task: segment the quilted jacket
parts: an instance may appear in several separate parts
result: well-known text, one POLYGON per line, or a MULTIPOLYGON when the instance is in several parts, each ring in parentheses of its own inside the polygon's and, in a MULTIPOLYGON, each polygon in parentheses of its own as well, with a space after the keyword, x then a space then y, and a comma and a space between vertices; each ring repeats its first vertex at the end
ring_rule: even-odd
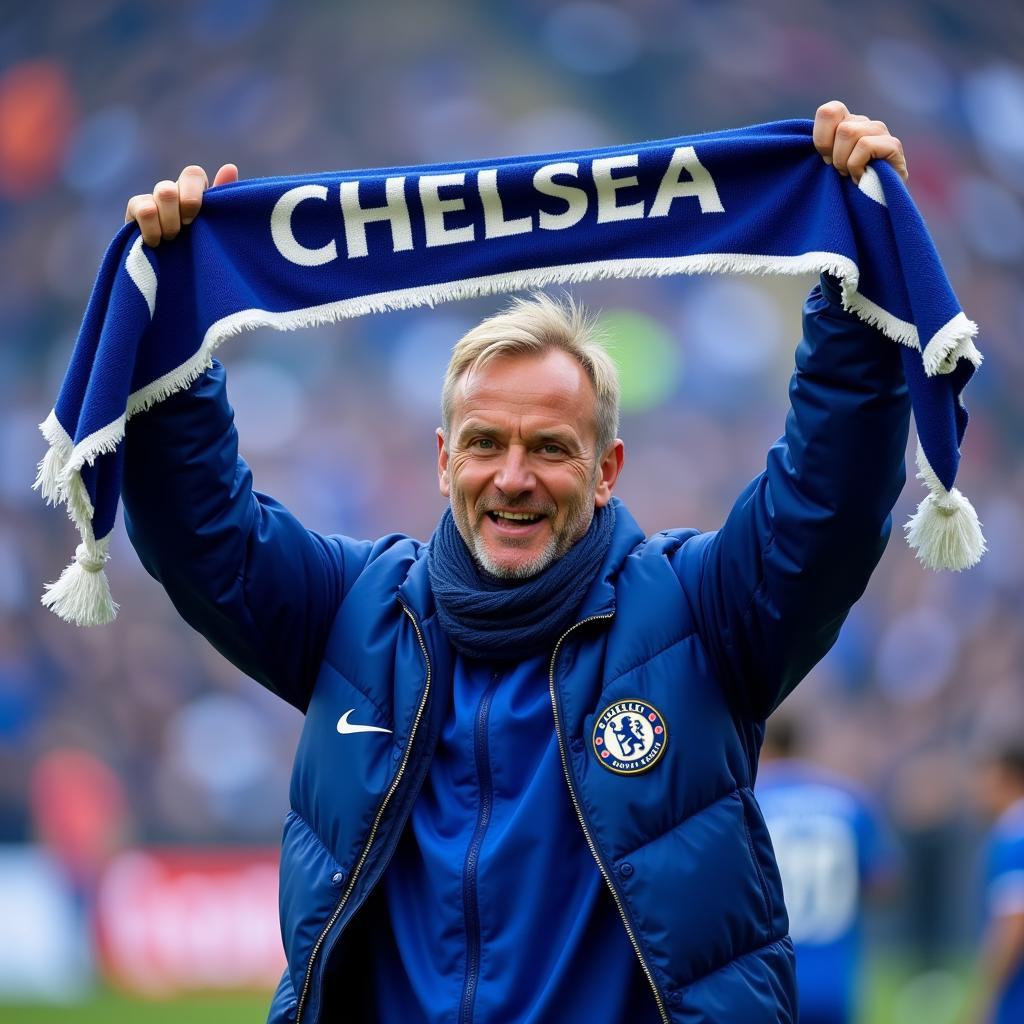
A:
MULTIPOLYGON (((793 959, 778 870, 753 789, 765 718, 831 646, 885 547, 892 508, 903 484, 909 404, 895 345, 841 309, 827 278, 807 299, 785 433, 769 450, 765 470, 745 488, 719 531, 670 530, 647 538, 621 503, 610 550, 574 625, 553 645, 548 666, 552 715, 573 807, 665 1021, 764 1024, 797 1020, 793 959), (617 699, 649 702, 666 722, 666 750, 650 771, 621 776, 602 767, 590 741, 596 715, 617 699)), ((148 571, 163 584, 180 614, 236 665, 306 714, 293 772, 281 857, 280 912, 288 966, 271 1006, 270 1021, 299 1023, 374 1020, 359 935, 375 922, 374 891, 398 842, 430 763, 450 692, 454 654, 435 616, 423 543, 397 534, 371 542, 309 532, 276 501, 255 492, 238 448, 222 368, 216 364, 194 386, 132 422, 127 435, 124 498, 129 535, 148 571), (354 720, 392 730, 392 736, 352 735, 340 746, 336 723, 352 707, 354 720)))

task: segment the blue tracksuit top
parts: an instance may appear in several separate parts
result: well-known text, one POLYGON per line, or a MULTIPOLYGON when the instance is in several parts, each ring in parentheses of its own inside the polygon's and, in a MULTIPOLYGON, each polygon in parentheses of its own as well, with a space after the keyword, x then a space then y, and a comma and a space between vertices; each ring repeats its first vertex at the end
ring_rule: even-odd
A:
POLYGON ((656 1005, 579 826, 564 781, 547 686, 547 656, 537 656, 515 665, 490 665, 460 656, 456 659, 451 703, 424 787, 412 811, 410 825, 382 881, 390 928, 381 928, 370 937, 378 1020, 396 1024, 468 1024, 472 1021, 514 1021, 526 1024, 590 1024, 595 1020, 656 1024, 660 1019, 656 1005))
MULTIPOLYGON (((586 594, 576 623, 555 642, 544 673, 566 797, 661 1021, 793 1024, 797 1012, 792 948, 778 869, 753 789, 765 718, 831 646, 851 605, 861 595, 891 531, 890 511, 903 484, 909 403, 897 346, 841 309, 828 280, 806 301, 784 436, 769 448, 764 470, 743 490, 721 528, 707 533, 677 528, 646 537, 620 502, 609 552, 586 594), (640 773, 613 772, 597 740, 607 716, 621 705, 662 731, 660 757, 640 773)), ((238 448, 222 368, 215 366, 192 387, 131 421, 126 437, 123 494, 128 533, 146 568, 164 586, 178 611, 236 666, 304 712, 282 842, 280 912, 287 967, 269 1010, 272 1024, 375 1020, 387 997, 375 989, 371 953, 388 927, 389 864, 398 880, 420 819, 418 798, 430 799, 432 763, 444 754, 445 725, 460 718, 457 657, 437 618, 422 543, 396 534, 370 542, 309 532, 279 502, 257 492, 238 448), (346 722, 375 726, 377 731, 351 733, 346 722)), ((460 937, 443 941, 436 962, 454 965, 446 989, 464 984, 465 924, 460 937)), ((521 979, 519 959, 550 952, 543 936, 530 935, 506 970, 521 979)), ((492 975, 480 974, 474 1001, 477 1021, 493 1006, 492 975)), ((554 807, 542 833, 559 842, 563 832, 554 807)), ((492 819, 479 845, 484 861, 496 835, 492 819)), ((568 967, 563 985, 589 983, 568 967)), ((544 999, 536 992, 520 996, 520 1006, 544 999)), ((486 902, 496 895, 484 884, 476 894, 486 902)), ((489 1019, 512 1022, 502 1009, 489 1019)))

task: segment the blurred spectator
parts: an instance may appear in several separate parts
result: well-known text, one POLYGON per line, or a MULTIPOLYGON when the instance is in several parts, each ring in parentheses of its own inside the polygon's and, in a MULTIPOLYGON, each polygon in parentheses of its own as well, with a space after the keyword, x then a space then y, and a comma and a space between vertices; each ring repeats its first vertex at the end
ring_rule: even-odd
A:
POLYGON ((1019 739, 1002 745, 986 754, 978 771, 976 795, 982 811, 995 821, 988 843, 985 874, 986 927, 978 968, 978 986, 975 1006, 969 1024, 1020 1024, 1024 1019, 1024 742, 1019 739))
POLYGON ((101 868, 125 839, 124 798, 120 781, 107 765, 86 750, 60 749, 52 751, 36 762, 31 783, 32 804, 38 837, 63 867, 75 889, 87 895, 94 886, 101 868))
POLYGON ((891 888, 895 872, 895 853, 875 808, 850 782, 801 757, 802 750, 795 720, 777 714, 771 721, 762 751, 756 791, 777 855, 796 955, 801 1024, 849 1024, 857 1019, 859 993, 862 987, 863 947, 863 910, 865 900, 891 888))

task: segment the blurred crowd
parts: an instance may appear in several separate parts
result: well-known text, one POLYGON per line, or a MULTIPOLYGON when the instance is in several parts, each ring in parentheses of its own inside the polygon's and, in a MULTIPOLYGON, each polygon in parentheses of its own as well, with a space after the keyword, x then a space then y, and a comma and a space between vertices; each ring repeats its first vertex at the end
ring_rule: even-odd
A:
MULTIPOLYGON (((180 622, 160 588, 143 573, 119 525, 108 571, 121 614, 114 625, 89 631, 63 624, 37 604, 43 583, 58 576, 78 543, 71 525, 29 489, 44 445, 36 429, 55 399, 101 254, 122 220, 126 199, 192 163, 237 162, 245 177, 593 147, 806 115, 831 97, 887 122, 908 152, 911 186, 967 315, 978 321, 985 364, 964 395, 971 415, 958 483, 978 509, 991 550, 976 569, 956 576, 921 569, 902 540, 900 528, 925 492, 910 474, 887 553, 836 646, 790 700, 817 760, 868 787, 906 847, 910 935, 924 959, 939 957, 969 933, 973 895, 967 881, 981 827, 970 808, 971 767, 975 751, 1024 721, 1024 350, 1017 335, 1024 313, 1024 12, 1014 2, 965 5, 948 0, 849 4, 796 0, 769 5, 675 0, 348 3, 223 0, 172 6, 149 0, 92 0, 87 4, 6 5, 0 24, 0 843, 41 838, 103 847, 124 841, 274 842, 279 834, 299 716, 233 669, 180 622)), ((501 299, 374 316, 288 335, 261 331, 231 341, 222 352, 242 440, 259 488, 284 501, 313 529, 369 537, 395 530, 428 537, 442 510, 433 461, 440 381, 451 343, 501 299)), ((647 531, 686 525, 715 529, 782 429, 801 303, 811 279, 716 278, 596 283, 573 290, 602 312, 624 377, 626 467, 620 493, 647 531)))

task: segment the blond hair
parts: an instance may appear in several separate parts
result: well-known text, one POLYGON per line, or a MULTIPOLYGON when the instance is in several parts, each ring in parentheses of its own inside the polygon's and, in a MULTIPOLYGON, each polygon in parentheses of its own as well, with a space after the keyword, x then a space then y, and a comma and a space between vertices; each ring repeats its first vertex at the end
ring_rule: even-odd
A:
POLYGON ((530 354, 540 355, 552 349, 560 349, 575 358, 587 374, 595 393, 595 418, 598 458, 615 438, 618 432, 620 387, 615 364, 603 345, 597 326, 597 318, 567 294, 559 301, 542 292, 535 292, 527 298, 517 297, 504 309, 486 319, 468 332, 455 344, 445 377, 442 395, 442 428, 446 439, 449 434, 455 390, 461 378, 499 356, 530 354))

